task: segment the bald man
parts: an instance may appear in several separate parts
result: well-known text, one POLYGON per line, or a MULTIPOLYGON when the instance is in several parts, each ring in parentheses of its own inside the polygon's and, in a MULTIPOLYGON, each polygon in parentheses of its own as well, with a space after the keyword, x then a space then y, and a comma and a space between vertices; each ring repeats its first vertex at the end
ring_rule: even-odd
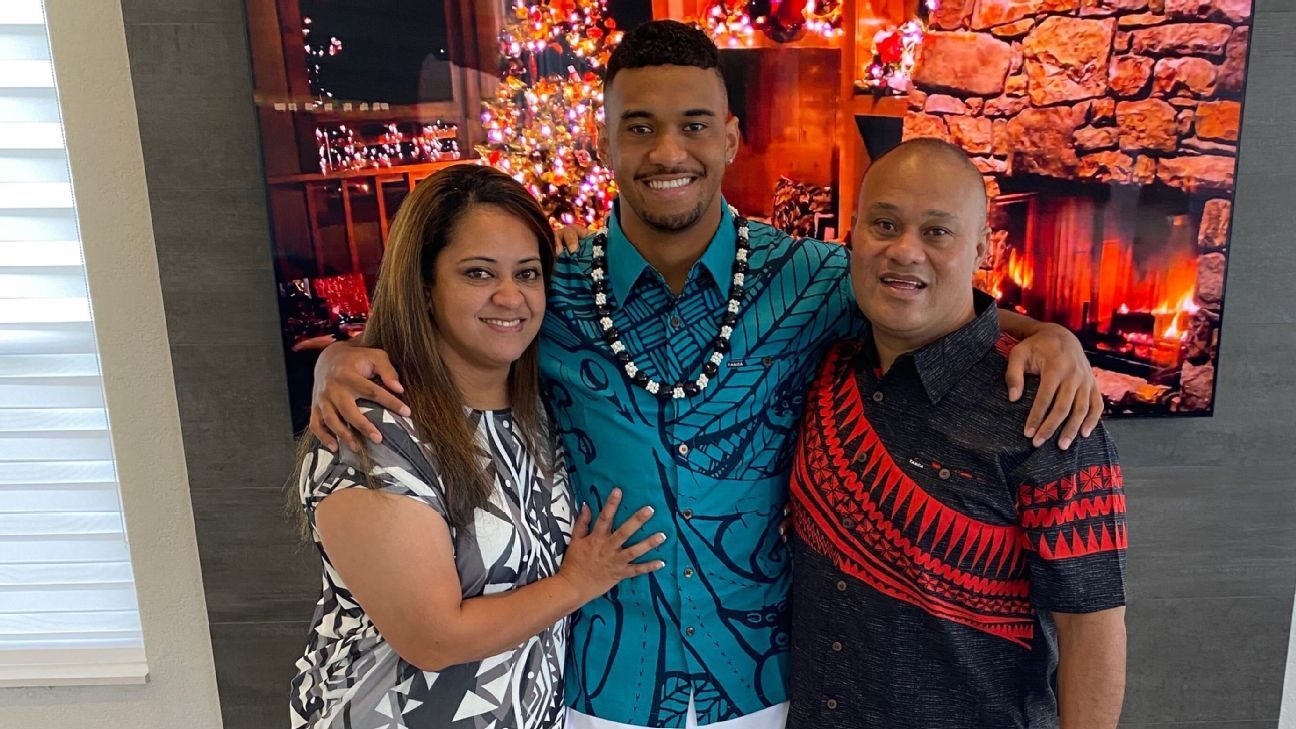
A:
POLYGON ((988 238, 986 195, 981 176, 960 148, 926 138, 902 144, 872 165, 861 188, 851 264, 853 292, 870 325, 859 339, 836 345, 823 364, 809 395, 791 481, 795 532, 790 729, 994 729, 1009 728, 1115 729, 1123 698, 1125 665, 1125 523, 1123 486, 1115 448, 1102 425, 1068 451, 1051 442, 1038 450, 1021 434, 1037 383, 1016 403, 1005 397, 1004 372, 1012 339, 1000 333, 993 298, 972 288, 973 275, 985 257, 988 238))

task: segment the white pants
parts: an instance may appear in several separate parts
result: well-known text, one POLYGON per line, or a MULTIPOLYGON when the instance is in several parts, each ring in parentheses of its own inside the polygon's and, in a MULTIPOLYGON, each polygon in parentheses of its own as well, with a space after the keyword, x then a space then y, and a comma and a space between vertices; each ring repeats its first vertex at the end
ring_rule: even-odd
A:
MULTIPOLYGON (((739 718, 703 725, 707 729, 784 729, 789 704, 785 702, 739 718)), ((648 727, 640 727, 601 719, 569 709, 566 718, 566 729, 653 729, 648 727)), ((685 729, 699 729, 698 720, 691 696, 685 729)))

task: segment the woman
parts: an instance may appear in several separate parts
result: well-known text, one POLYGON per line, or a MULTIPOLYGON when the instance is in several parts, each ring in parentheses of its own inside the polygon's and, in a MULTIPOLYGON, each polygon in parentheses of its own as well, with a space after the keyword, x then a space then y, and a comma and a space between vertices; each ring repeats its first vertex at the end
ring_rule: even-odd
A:
POLYGON ((567 615, 623 579, 659 569, 662 562, 633 563, 665 539, 660 533, 627 548, 625 542, 652 514, 645 508, 613 530, 619 494, 610 499, 593 525, 588 507, 572 522, 572 498, 538 398, 537 336, 545 307, 545 283, 553 264, 553 233, 535 200, 512 178, 487 166, 456 165, 431 176, 410 194, 393 223, 363 344, 385 350, 402 375, 412 418, 369 403, 366 415, 382 433, 382 442, 357 453, 342 445, 336 455, 313 440, 305 443, 296 479, 303 520, 323 559, 323 592, 292 688, 291 709, 293 727, 534 728, 561 726, 567 615))

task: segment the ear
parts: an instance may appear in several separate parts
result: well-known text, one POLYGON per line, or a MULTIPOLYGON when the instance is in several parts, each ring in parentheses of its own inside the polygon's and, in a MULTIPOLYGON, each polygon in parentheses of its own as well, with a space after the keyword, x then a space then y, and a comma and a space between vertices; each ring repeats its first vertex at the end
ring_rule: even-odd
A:
POLYGON ((609 138, 606 123, 602 121, 597 123, 596 132, 596 150, 600 160, 605 167, 612 169, 612 163, 609 146, 609 138))
POLYGON ((977 239, 976 252, 976 258, 974 271, 981 269, 985 263, 990 249, 990 238, 992 231, 987 224, 982 230, 977 239))
POLYGON ((739 150, 741 142, 740 122, 737 116, 731 114, 725 124, 726 150, 726 161, 731 163, 735 158, 739 150))

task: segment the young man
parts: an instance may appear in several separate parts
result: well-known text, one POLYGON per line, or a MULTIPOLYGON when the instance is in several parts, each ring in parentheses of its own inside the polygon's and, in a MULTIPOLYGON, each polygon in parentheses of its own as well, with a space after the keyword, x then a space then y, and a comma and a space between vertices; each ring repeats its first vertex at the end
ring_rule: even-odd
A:
MULTIPOLYGON (((858 331, 862 323, 850 289, 848 251, 839 245, 794 240, 769 226, 742 221, 719 194, 724 171, 739 150, 738 122, 729 111, 717 48, 702 31, 671 21, 654 21, 628 33, 609 61, 604 80, 606 124, 600 131, 600 155, 613 168, 620 195, 606 229, 557 262, 542 334, 541 365, 550 411, 566 447, 576 496, 598 508, 616 486, 631 507, 654 506, 656 516, 643 528, 667 533, 669 539, 649 557, 668 563, 650 578, 623 585, 583 609, 574 624, 566 681, 571 729, 712 726, 716 729, 781 728, 786 713, 788 642, 786 614, 790 577, 788 553, 780 535, 792 447, 806 389, 827 346, 858 331)), ((1030 337, 1015 351, 1013 382, 1020 388, 1024 370, 1039 371, 1056 395, 1047 421, 1043 403, 1031 434, 1046 439, 1065 419, 1064 439, 1095 426, 1102 402, 1079 344, 1066 330, 1012 316, 1013 331, 1030 337)), ((371 437, 375 435, 353 404, 361 396, 399 410, 401 403, 370 376, 399 391, 396 375, 380 352, 345 346, 326 350, 319 363, 312 429, 327 443, 348 435, 344 420, 371 437)))
POLYGON ((861 189, 852 257, 852 286, 869 325, 863 338, 834 346, 811 389, 792 475, 794 562, 791 729, 964 729, 968 727, 1059 727, 1063 729, 1116 729, 1124 693, 1125 503, 1116 450, 1102 427, 1067 452, 1050 443, 1036 450, 1020 436, 1032 395, 1010 404, 1003 382, 1011 340, 1001 335, 992 297, 973 290, 971 281, 987 250, 986 199, 980 175, 961 150, 937 139, 904 143, 873 164, 861 189))

